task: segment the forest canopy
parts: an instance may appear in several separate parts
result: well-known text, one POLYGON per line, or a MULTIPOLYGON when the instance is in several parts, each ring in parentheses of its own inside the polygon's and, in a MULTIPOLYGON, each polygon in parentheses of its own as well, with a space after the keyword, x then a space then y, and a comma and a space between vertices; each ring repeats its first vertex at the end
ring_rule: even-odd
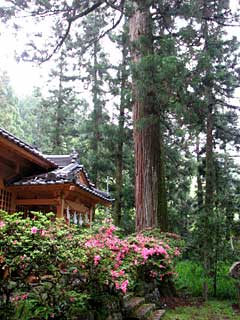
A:
POLYGON ((2 24, 14 26, 16 33, 25 30, 27 21, 34 21, 34 29, 25 31, 28 40, 20 59, 42 63, 51 59, 53 67, 49 75, 48 94, 43 96, 40 88, 36 88, 31 97, 17 99, 14 95, 6 74, 2 72, 0 82, 1 126, 17 134, 46 153, 70 153, 73 147, 80 153, 80 160, 88 168, 93 182, 105 189, 107 176, 110 190, 116 199, 112 213, 115 223, 130 233, 135 227, 137 231, 150 227, 157 227, 164 231, 173 231, 185 236, 196 249, 196 254, 201 257, 205 270, 209 270, 224 251, 222 247, 227 248, 238 227, 239 199, 240 184, 238 155, 240 146, 239 121, 239 101, 234 99, 239 85, 239 39, 227 35, 227 29, 239 27, 239 12, 231 10, 230 1, 196 0, 152 1, 136 0, 60 1, 5 1, 0 8, 2 24), (119 52, 120 62, 112 58, 114 50, 119 52))

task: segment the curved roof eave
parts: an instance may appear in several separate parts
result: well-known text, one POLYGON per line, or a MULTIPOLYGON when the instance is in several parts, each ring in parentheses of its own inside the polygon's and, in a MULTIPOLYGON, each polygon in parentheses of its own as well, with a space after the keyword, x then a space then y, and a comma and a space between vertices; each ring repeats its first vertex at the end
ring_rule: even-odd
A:
MULTIPOLYGON (((40 162, 43 162, 48 169, 55 169, 57 168, 57 164, 52 161, 48 160, 40 151, 28 144, 23 141, 7 131, 6 129, 0 128, 0 137, 1 137, 11 143, 12 143, 19 148, 22 149, 30 154, 40 160, 40 162)), ((39 162, 38 163, 40 166, 39 162)))

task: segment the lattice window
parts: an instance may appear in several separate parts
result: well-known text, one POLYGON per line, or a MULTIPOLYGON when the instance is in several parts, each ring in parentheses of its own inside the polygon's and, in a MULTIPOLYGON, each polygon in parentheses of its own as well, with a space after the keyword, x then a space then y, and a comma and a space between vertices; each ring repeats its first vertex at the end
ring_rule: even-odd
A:
POLYGON ((8 212, 9 211, 11 210, 11 206, 12 194, 9 192, 5 190, 0 188, 0 209, 8 212))

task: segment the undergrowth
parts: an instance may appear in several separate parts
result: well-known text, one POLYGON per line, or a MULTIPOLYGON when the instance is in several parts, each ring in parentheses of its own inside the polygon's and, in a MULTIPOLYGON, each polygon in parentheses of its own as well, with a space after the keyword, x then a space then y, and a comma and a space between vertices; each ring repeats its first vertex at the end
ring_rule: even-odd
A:
MULTIPOLYGON (((203 274, 204 274, 202 266, 197 262, 189 260, 184 261, 179 261, 176 266, 176 271, 178 275, 176 279, 176 286, 178 290, 182 291, 187 294, 194 296, 202 296, 203 280, 203 274)), ((236 299, 236 290, 235 286, 234 281, 228 274, 231 263, 222 262, 218 264, 217 281, 217 293, 216 297, 220 299, 236 299)), ((210 277, 208 280, 209 288, 209 296, 213 298, 213 281, 210 277)))

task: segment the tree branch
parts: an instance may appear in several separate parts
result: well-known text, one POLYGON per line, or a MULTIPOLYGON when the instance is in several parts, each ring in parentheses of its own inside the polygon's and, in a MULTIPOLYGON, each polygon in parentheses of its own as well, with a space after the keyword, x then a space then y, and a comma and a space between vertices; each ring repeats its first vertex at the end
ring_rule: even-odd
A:
POLYGON ((68 21, 68 26, 63 36, 61 37, 60 38, 59 42, 58 42, 53 50, 46 58, 42 59, 41 63, 48 61, 52 58, 52 57, 62 46, 70 32, 72 22, 70 21, 68 21))
POLYGON ((236 110, 240 110, 240 106, 233 105, 225 102, 225 101, 218 99, 215 101, 223 106, 227 107, 228 108, 236 110))
POLYGON ((105 1, 101 0, 97 2, 89 8, 85 9, 85 10, 78 14, 73 16, 74 17, 70 17, 66 20, 73 22, 82 17, 87 15, 92 12, 103 4, 104 2, 105 1))
POLYGON ((85 16, 92 12, 102 5, 105 2, 101 0, 100 0, 89 8, 86 9, 80 13, 71 17, 68 17, 67 20, 68 25, 66 30, 63 36, 61 37, 59 42, 58 42, 53 50, 50 55, 49 54, 46 58, 42 59, 41 63, 48 61, 52 58, 52 57, 62 46, 70 32, 72 23, 80 18, 85 16))
POLYGON ((123 15, 124 11, 123 11, 125 0, 121 0, 121 3, 117 6, 114 4, 116 1, 113 2, 105 0, 105 3, 111 7, 112 8, 116 10, 121 12, 123 15))

